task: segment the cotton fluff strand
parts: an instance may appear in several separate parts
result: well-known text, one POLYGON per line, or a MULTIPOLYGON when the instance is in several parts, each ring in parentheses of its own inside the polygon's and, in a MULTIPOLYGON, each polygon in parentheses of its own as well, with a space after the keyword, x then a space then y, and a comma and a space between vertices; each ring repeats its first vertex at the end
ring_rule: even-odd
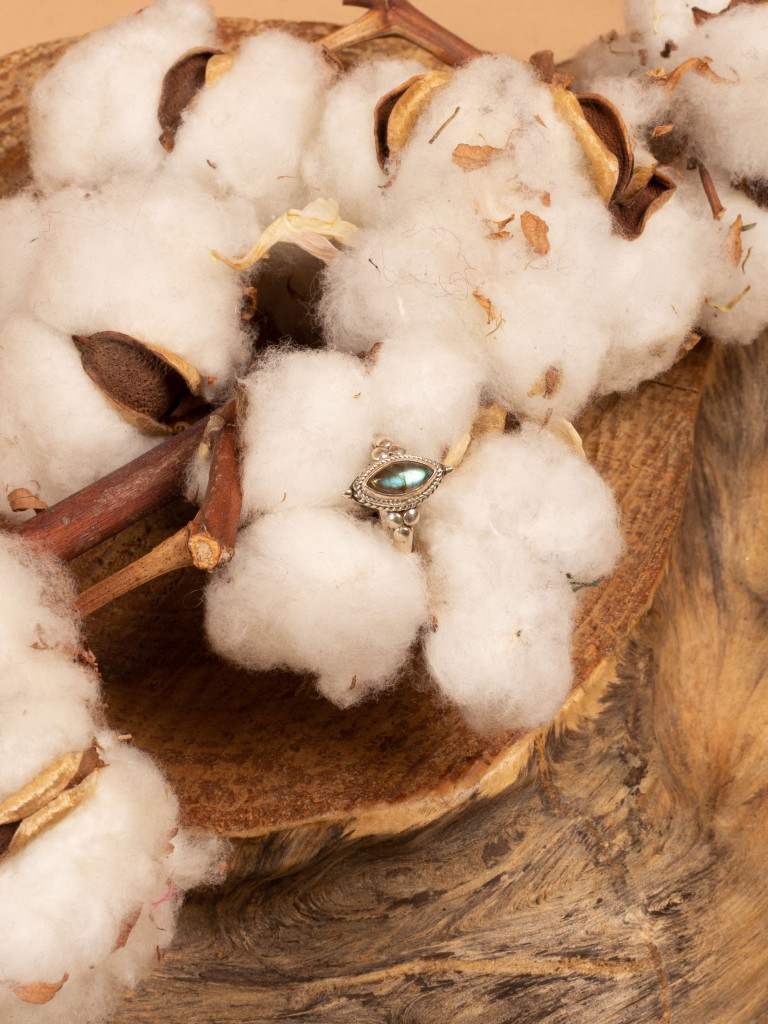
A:
MULTIPOLYGON (((215 882, 226 848, 215 838, 179 828, 179 805, 151 758, 125 743, 104 725, 97 673, 83 653, 77 620, 73 613, 73 594, 58 565, 30 551, 23 543, 7 534, 0 536, 0 571, 5 585, 0 600, 0 810, 9 806, 14 795, 69 753, 95 751, 101 763, 80 785, 86 788, 79 803, 75 798, 69 810, 22 845, 14 846, 17 824, 7 810, 0 828, 0 902, 5 926, 0 937, 0 1017, 10 1023, 91 1024, 104 1018, 125 988, 136 984, 172 940, 181 895, 190 887, 215 882)), ((44 808, 55 794, 50 792, 39 801, 44 808)))

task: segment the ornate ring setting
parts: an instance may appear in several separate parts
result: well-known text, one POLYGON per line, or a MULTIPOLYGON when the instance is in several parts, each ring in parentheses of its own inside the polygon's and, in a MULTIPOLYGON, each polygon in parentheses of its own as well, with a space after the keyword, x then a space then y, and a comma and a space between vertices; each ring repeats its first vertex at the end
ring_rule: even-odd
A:
POLYGON ((411 455, 387 437, 379 436, 374 439, 370 465, 356 477, 349 489, 343 493, 361 505, 377 510, 384 526, 392 530, 394 543, 398 549, 408 552, 413 550, 413 529, 419 519, 418 505, 429 497, 453 468, 428 458, 411 455))

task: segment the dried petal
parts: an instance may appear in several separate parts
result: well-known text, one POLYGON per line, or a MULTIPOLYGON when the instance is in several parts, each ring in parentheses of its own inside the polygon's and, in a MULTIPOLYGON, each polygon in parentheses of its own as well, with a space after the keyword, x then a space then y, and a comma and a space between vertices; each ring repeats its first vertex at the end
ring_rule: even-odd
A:
POLYGON ((406 144, 420 115, 430 101, 434 94, 451 80, 452 74, 451 70, 439 69, 415 76, 382 97, 376 105, 374 115, 374 134, 377 157, 380 167, 386 172, 390 159, 400 153, 406 144))
POLYGON ((8 500, 10 507, 13 512, 20 512, 32 510, 36 512, 45 511, 49 506, 38 495, 34 494, 26 488, 17 488, 8 493, 8 500))
POLYGON ((85 371, 128 420, 147 433, 168 434, 172 428, 166 423, 183 400, 200 394, 202 382, 199 372, 182 358, 162 348, 117 332, 107 331, 87 336, 73 336, 73 340, 78 348, 85 371))
POLYGON ((42 982, 26 984, 17 984, 11 983, 10 987, 12 992, 22 1001, 30 1004, 41 1005, 49 1002, 60 990, 68 979, 69 975, 66 972, 58 983, 48 983, 42 982))
POLYGON ((264 257, 275 244, 282 242, 294 244, 326 263, 337 257, 339 250, 330 242, 330 238, 348 245, 352 243, 360 230, 357 226, 340 218, 338 205, 335 200, 319 198, 307 205, 303 210, 291 209, 275 220, 267 227, 254 247, 242 257, 232 260, 217 252, 213 252, 214 257, 236 270, 247 269, 264 257))
POLYGON ((547 255, 550 250, 550 244, 548 238, 548 226, 546 222, 535 214, 525 211, 521 216, 521 227, 524 235, 531 246, 542 255, 547 255))
POLYGON ((196 48, 185 53, 167 72, 163 81, 158 112, 158 119, 162 130, 160 141, 164 148, 169 151, 173 149, 176 133, 181 123, 184 112, 199 91, 206 83, 206 71, 208 63, 215 55, 219 55, 222 51, 205 48, 196 48))
POLYGON ((742 231, 742 218, 740 213, 729 229, 726 241, 726 249, 728 258, 734 267, 738 265, 741 261, 743 251, 743 247, 741 235, 742 231))
POLYGON ((461 169, 466 172, 478 169, 487 166, 499 154, 504 151, 488 145, 481 146, 464 144, 458 144, 452 152, 452 162, 461 169))

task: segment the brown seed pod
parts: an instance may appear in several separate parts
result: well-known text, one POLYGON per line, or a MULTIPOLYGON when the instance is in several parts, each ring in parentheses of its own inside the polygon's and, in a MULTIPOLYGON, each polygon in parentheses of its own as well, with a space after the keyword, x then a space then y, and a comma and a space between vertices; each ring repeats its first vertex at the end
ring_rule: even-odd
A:
POLYGON ((158 110, 158 120, 162 130, 159 140, 164 148, 169 151, 173 149, 176 133, 181 123, 183 114, 196 95, 206 83, 206 74, 208 63, 214 56, 221 55, 223 51, 207 48, 195 48, 182 55, 164 76, 158 110))
POLYGON ((129 422, 148 434, 163 435, 173 432, 168 420, 183 401, 200 394, 202 382, 199 372, 184 359, 160 347, 117 332, 106 331, 87 336, 73 336, 86 372, 129 422))
POLYGON ((390 160, 402 151, 408 140, 420 115, 436 92, 448 83, 452 76, 452 71, 440 69, 415 76, 382 97, 376 105, 374 115, 374 134, 377 158, 382 170, 387 171, 390 160))

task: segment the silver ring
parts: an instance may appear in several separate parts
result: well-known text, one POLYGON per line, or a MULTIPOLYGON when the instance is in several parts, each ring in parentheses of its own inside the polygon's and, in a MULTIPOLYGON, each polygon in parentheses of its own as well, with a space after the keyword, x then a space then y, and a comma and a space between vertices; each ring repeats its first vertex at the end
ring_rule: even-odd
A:
POLYGON ((370 464, 343 494, 361 505, 378 511, 382 524, 392 530, 395 546, 400 550, 411 553, 414 543, 413 529, 419 520, 418 506, 433 493, 453 467, 422 456, 411 455, 387 437, 379 436, 374 439, 370 464))

